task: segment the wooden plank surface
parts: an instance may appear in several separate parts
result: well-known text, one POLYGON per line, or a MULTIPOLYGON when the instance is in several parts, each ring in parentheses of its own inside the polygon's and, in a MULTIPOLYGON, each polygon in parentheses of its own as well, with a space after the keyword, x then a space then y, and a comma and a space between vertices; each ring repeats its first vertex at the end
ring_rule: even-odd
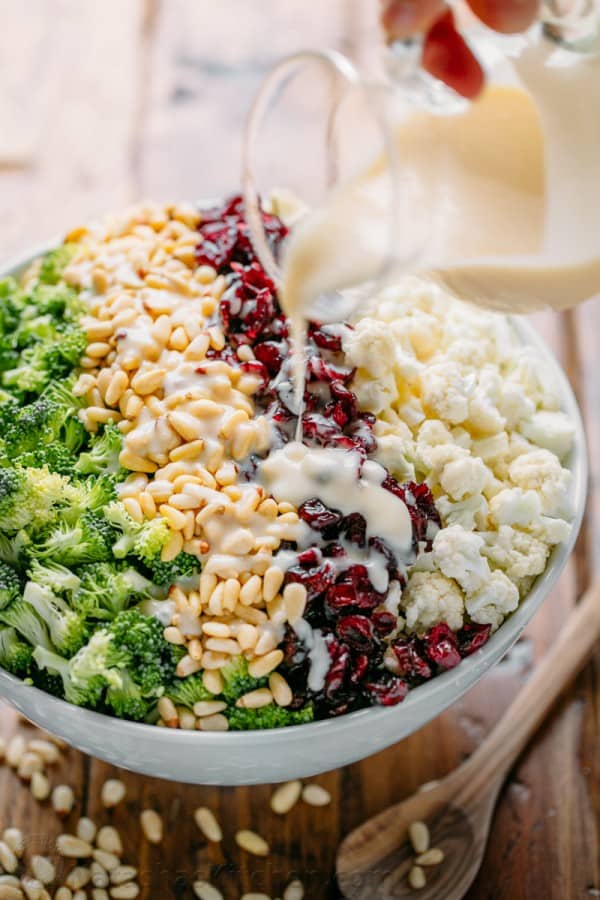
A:
MULTIPOLYGON (((306 45, 334 46, 350 52, 370 69, 375 59, 376 0, 333 0, 314 6, 300 0, 222 0, 217 4, 204 0, 105 0, 101 5, 65 0, 29 0, 26 5, 0 0, 0 116, 5 130, 0 140, 0 255, 4 257, 102 211, 140 197, 193 198, 231 191, 238 184, 240 133, 250 99, 263 73, 278 56, 306 45)), ((536 659, 552 642, 580 590, 589 581, 600 549, 599 507, 600 391, 596 368, 600 305, 592 302, 577 313, 561 317, 543 316, 536 322, 566 368, 584 411, 591 452, 592 474, 588 514, 576 554, 555 591, 515 650, 450 710, 399 745, 369 759, 316 779, 333 793, 333 805, 322 811, 299 805, 284 821, 269 812, 270 787, 227 789, 182 786, 126 774, 70 750, 52 780, 71 783, 77 792, 77 809, 103 821, 112 818, 124 835, 127 861, 139 866, 146 900, 190 898, 193 875, 213 876, 229 900, 253 889, 277 898, 290 877, 302 877, 309 900, 339 897, 333 879, 334 856, 340 837, 366 817, 452 769, 479 743, 524 682, 536 659), (255 827, 271 841, 273 852, 266 862, 241 856, 232 838, 239 827, 255 827), (227 836, 222 847, 206 844, 192 822, 192 812, 200 803, 216 810, 227 836), (160 809, 166 821, 166 842, 157 850, 141 839, 138 816, 144 805, 160 809), (128 801, 109 818, 99 805, 102 781, 118 773, 128 785, 128 801)), ((600 895, 600 658, 596 657, 516 768, 502 796, 481 876, 469 894, 470 900, 577 900, 600 895)), ((8 769, 0 768, 0 827, 16 823, 29 834, 33 852, 48 849, 62 825, 48 807, 37 804, 8 769)), ((1 708, 0 732, 5 738, 17 729, 32 734, 7 708, 1 708)))

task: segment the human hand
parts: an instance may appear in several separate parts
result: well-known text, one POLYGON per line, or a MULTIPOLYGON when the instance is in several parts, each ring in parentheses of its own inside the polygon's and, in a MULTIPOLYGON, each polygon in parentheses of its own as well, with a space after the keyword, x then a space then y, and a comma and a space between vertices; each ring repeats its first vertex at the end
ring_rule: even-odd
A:
MULTIPOLYGON (((424 35, 422 63, 424 69, 447 84, 463 96, 472 99, 480 93, 484 83, 484 74, 481 65, 455 26, 453 13, 443 0, 382 0, 382 23, 389 42, 405 39, 418 34, 424 35)), ((527 29, 537 18, 540 0, 467 0, 468 5, 485 25, 501 33, 514 33, 527 29)))

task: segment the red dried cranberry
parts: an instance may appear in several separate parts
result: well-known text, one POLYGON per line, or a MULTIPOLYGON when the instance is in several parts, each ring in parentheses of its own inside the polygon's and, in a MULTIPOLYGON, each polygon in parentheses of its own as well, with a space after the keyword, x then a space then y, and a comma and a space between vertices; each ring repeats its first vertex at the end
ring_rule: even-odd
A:
POLYGON ((319 348, 335 352, 342 352, 342 339, 340 334, 333 334, 327 330, 327 326, 319 326, 312 324, 309 328, 309 336, 319 348))
POLYGON ((360 513, 353 513, 343 518, 340 527, 340 532, 345 535, 347 540, 359 547, 364 547, 366 544, 366 530, 367 524, 365 519, 360 513))
POLYGON ((408 692, 408 686, 406 682, 400 678, 393 676, 389 676, 380 680, 365 682, 365 688, 373 702, 378 705, 387 706, 391 706, 399 704, 405 697, 408 692))
POLYGON ((320 565, 322 558, 322 553, 320 548, 313 546, 299 553, 297 558, 298 564, 306 568, 314 567, 320 565))
POLYGON ((333 542, 326 545, 323 549, 323 556, 330 558, 341 558, 347 556, 346 551, 342 545, 336 542, 333 542))
POLYGON ((284 357, 282 353, 282 345, 272 341, 265 341, 254 346, 254 352, 255 356, 267 369, 271 377, 276 376, 279 372, 283 363, 284 357))
POLYGON ((370 650, 376 640, 372 623, 370 619, 365 616, 359 615, 349 615, 342 618, 337 622, 336 629, 339 638, 346 644, 352 648, 359 651, 366 651, 370 650))
POLYGON ((299 566, 290 567, 286 574, 286 584, 292 582, 298 582, 304 585, 307 591, 309 600, 311 600, 328 589, 332 585, 335 578, 335 570, 331 564, 326 562, 321 566, 311 569, 306 569, 299 566))
POLYGON ((460 663, 461 657, 458 648, 456 635, 449 627, 446 623, 441 623, 435 626, 425 635, 424 642, 426 653, 429 659, 443 669, 451 669, 460 663))
POLYGON ((203 238, 196 251, 196 261, 198 265, 209 265, 218 270, 229 264, 232 259, 238 237, 237 225, 214 221, 201 225, 199 230, 203 238))
POLYGON ((464 657, 473 653, 482 647, 488 641, 491 631, 491 624, 486 624, 466 623, 458 634, 458 640, 460 653, 464 657))
POLYGON ((331 640, 328 645, 328 649, 331 660, 331 664, 326 676, 325 683, 325 694, 329 698, 336 694, 343 686, 350 659, 350 655, 348 649, 335 640, 331 640))
POLYGON ((412 638, 408 640, 401 640, 393 642, 392 646, 398 665, 398 674, 410 678, 416 678, 429 679, 432 674, 431 668, 424 657, 421 645, 417 638, 412 638))
POLYGON ((351 670, 349 679, 351 683, 356 685, 363 681, 368 671, 370 662, 369 658, 366 654, 363 653, 356 655, 352 661, 351 670))
POLYGON ((324 505, 318 498, 311 498, 303 503, 298 510, 299 516, 314 530, 321 531, 331 528, 339 523, 342 519, 342 514, 337 510, 333 510, 324 505))
POLYGON ((392 633, 397 626, 397 619, 394 614, 386 610, 376 610, 373 613, 371 618, 377 634, 384 637, 392 633))
POLYGON ((338 366, 332 363, 327 362, 319 356, 313 356, 308 359, 307 372, 309 380, 315 380, 330 383, 336 381, 340 381, 345 385, 354 377, 355 369, 343 366, 338 366))
POLYGON ((245 373, 253 375, 261 379, 261 386, 262 388, 266 387, 269 382, 269 375, 266 366, 261 362, 257 360, 249 360, 241 363, 240 367, 245 373))

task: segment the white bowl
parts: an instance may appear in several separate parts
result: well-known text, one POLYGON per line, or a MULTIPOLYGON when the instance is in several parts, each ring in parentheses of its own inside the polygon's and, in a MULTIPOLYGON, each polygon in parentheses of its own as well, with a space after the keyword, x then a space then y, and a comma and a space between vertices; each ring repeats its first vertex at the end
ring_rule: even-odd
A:
MULTIPOLYGON (((546 568, 520 606, 482 648, 455 668, 412 690, 401 705, 391 708, 369 708, 335 719, 276 730, 247 732, 209 733, 173 730, 119 720, 68 704, 24 683, 0 670, 0 694, 30 720, 80 750, 129 770, 180 782, 223 785, 265 783, 307 777, 351 763, 375 753, 406 737, 446 709, 472 687, 513 645, 556 582, 572 550, 582 521, 587 491, 587 465, 585 437, 579 409, 569 383, 550 350, 528 322, 515 319, 515 325, 523 341, 539 349, 547 363, 549 375, 557 381, 563 407, 575 424, 576 436, 569 464, 574 476, 573 486, 575 515, 570 540, 554 549, 546 568)), ((2 268, 0 276, 19 275, 30 262, 54 245, 46 245, 2 268)))

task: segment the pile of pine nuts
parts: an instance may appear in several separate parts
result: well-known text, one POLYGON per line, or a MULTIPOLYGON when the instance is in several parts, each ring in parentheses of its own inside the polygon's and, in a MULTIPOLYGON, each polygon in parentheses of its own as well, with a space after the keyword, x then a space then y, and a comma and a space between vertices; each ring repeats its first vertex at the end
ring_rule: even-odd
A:
MULTIPOLYGON (((240 464, 250 453, 265 451, 271 442, 268 419, 255 413, 252 397, 258 386, 258 378, 223 360, 206 358, 208 350, 222 351, 226 340, 218 322, 218 305, 226 280, 209 266, 196 266, 199 213, 188 206, 139 206, 100 225, 75 231, 66 238, 79 246, 63 277, 79 289, 89 312, 82 320, 89 342, 74 392, 86 402, 79 416, 91 432, 104 423, 115 422, 125 437, 119 463, 132 473, 120 487, 120 498, 128 512, 138 523, 161 515, 168 523, 171 535, 162 552, 163 561, 173 560, 181 550, 200 557, 203 569, 197 589, 187 592, 173 588, 174 615, 164 637, 188 650, 177 671, 181 678, 204 669, 208 689, 219 694, 218 670, 235 655, 244 654, 257 675, 269 675, 281 662, 281 651, 276 649, 286 622, 292 623, 303 614, 307 593, 298 585, 282 588, 283 575, 273 558, 282 541, 296 541, 303 528, 294 505, 269 498, 262 487, 239 477, 240 464)), ((214 712, 195 716, 194 726, 213 730, 226 727, 225 718, 214 712)), ((288 686, 274 678, 269 700, 284 705, 292 701, 288 686)), ((253 360, 252 349, 244 345, 236 351, 241 362, 253 360)), ((245 699, 244 705, 264 705, 267 693, 245 699)), ((192 727, 191 717, 183 712, 176 717, 180 727, 192 727)), ((171 708, 161 722, 172 726, 177 720, 171 708)))
POLYGON ((409 839, 415 854, 414 861, 408 873, 408 883, 413 890, 420 890, 426 886, 426 879, 425 868, 439 865, 444 859, 444 852, 439 848, 430 848, 430 833, 427 825, 421 821, 413 821, 409 827, 409 839))

